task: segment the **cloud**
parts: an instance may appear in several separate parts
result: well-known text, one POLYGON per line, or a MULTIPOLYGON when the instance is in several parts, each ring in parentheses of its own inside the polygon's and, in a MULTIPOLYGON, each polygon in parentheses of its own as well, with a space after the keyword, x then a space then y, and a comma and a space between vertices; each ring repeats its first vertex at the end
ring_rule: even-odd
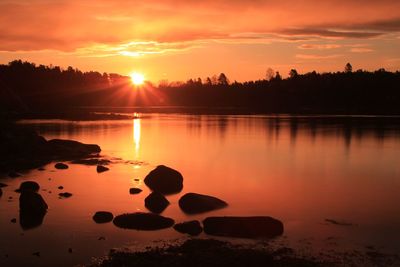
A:
POLYGON ((350 51, 350 52, 357 53, 366 53, 373 52, 374 50, 370 48, 356 47, 355 48, 351 48, 350 51))
POLYGON ((325 55, 307 54, 297 54, 295 57, 300 59, 311 60, 332 59, 337 58, 344 56, 339 54, 331 55, 325 55))
MULTIPOLYGON (((48 49, 68 52, 101 44, 109 46, 120 46, 133 41, 142 41, 160 43, 168 43, 195 42, 213 41, 217 40, 234 43, 251 42, 289 41, 294 42, 322 39, 363 39, 378 38, 386 34, 400 32, 400 1, 390 0, 373 1, 363 0, 290 1, 256 0, 252 1, 238 0, 163 0, 127 1, 89 0, 85 1, 71 0, 60 0, 56 1, 42 0, 28 1, 24 0, 16 1, 2 0, 0 4, 0 51, 34 51, 48 49)), ((134 55, 138 51, 142 54, 152 54, 159 48, 150 51, 139 49, 130 52, 134 55)))
POLYGON ((336 49, 342 47, 342 45, 336 44, 303 44, 297 47, 300 49, 307 50, 309 49, 312 50, 325 50, 336 49))

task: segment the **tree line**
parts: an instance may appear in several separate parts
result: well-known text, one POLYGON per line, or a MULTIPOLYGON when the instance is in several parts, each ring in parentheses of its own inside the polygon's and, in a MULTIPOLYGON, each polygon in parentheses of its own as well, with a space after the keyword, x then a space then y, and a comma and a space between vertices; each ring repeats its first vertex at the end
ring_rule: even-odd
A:
POLYGON ((112 73, 82 72, 71 67, 63 69, 57 66, 45 66, 19 60, 15 60, 5 65, 0 65, 0 110, 5 111, 25 112, 65 110, 81 107, 173 106, 243 109, 255 113, 319 113, 352 114, 400 114, 400 71, 392 72, 381 69, 372 72, 361 70, 353 71, 351 64, 346 64, 343 71, 323 73, 312 72, 300 74, 293 68, 286 79, 278 72, 268 69, 265 78, 260 80, 243 82, 231 81, 224 73, 203 79, 197 78, 182 82, 169 83, 165 81, 156 86, 150 83, 143 85, 139 91, 134 89, 129 77, 112 73))

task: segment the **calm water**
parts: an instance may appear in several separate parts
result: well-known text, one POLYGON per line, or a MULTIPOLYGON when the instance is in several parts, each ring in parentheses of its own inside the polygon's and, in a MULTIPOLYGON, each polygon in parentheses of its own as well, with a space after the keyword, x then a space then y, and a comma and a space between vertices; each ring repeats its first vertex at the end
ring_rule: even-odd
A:
POLYGON ((53 138, 72 139, 87 143, 96 143, 102 147, 102 155, 115 161, 108 172, 97 174, 95 166, 70 164, 69 170, 56 170, 51 163, 45 167, 45 171, 34 170, 17 179, 1 179, 10 186, 3 188, 3 195, 0 199, 0 266, 69 266, 90 262, 93 256, 104 256, 111 247, 141 247, 154 241, 175 239, 184 237, 172 229, 150 232, 118 229, 113 224, 97 225, 90 219, 97 210, 109 210, 115 215, 128 212, 145 211, 144 199, 150 192, 143 182, 145 175, 157 165, 162 164, 178 169, 184 175, 184 188, 182 192, 168 197, 171 204, 162 215, 174 218, 177 222, 192 219, 201 219, 211 215, 268 215, 281 219, 285 225, 285 236, 279 240, 302 249, 317 251, 356 249, 362 250, 371 245, 383 251, 400 253, 400 207, 398 203, 400 192, 400 134, 399 119, 388 119, 384 122, 375 118, 347 118, 341 117, 319 118, 311 117, 215 116, 144 114, 139 119, 122 121, 91 121, 87 122, 51 121, 26 121, 22 123, 31 125, 42 135, 49 139, 53 138), (25 180, 36 180, 41 186, 41 194, 50 206, 41 227, 24 231, 18 224, 18 194, 13 191, 25 180), (189 216, 182 213, 177 204, 179 197, 188 191, 214 195, 230 203, 228 208, 196 216, 189 216), (59 185, 74 195, 68 199, 58 199, 59 185), (138 195, 129 195, 129 187, 140 187, 144 191, 138 195), (354 224, 350 226, 329 224, 324 219, 329 219, 354 224), (33 252, 41 252, 41 257, 32 256, 33 252), (10 223, 11 218, 17 218, 17 224, 10 223))

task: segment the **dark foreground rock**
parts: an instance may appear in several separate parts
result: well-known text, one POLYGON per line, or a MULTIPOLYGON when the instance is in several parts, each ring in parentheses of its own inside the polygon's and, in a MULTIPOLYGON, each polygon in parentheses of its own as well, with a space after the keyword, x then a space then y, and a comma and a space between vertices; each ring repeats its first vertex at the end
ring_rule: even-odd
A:
POLYGON ((206 212, 226 207, 228 204, 224 201, 218 198, 211 196, 194 193, 188 193, 181 197, 179 201, 179 205, 182 210, 183 211, 188 214, 194 214, 206 212))
POLYGON ((139 212, 137 213, 125 214, 119 215, 114 218, 113 222, 117 227, 126 229, 147 230, 157 230, 172 227, 174 224, 174 220, 170 218, 161 216, 156 214, 148 213, 143 213, 139 212))
POLYGON ((170 194, 177 193, 181 191, 183 187, 183 176, 177 171, 173 169, 163 165, 159 165, 146 176, 144 180, 145 184, 153 191, 158 192, 162 194, 170 194))
POLYGON ((117 251, 110 252, 109 257, 102 261, 97 261, 90 267, 145 266, 172 267, 184 267, 188 266, 201 267, 205 266, 210 267, 219 267, 223 266, 236 267, 262 267, 266 266, 271 267, 291 267, 289 266, 304 267, 331 266, 326 263, 308 259, 295 255, 292 249, 274 249, 267 247, 257 247, 242 245, 234 245, 230 243, 222 241, 210 239, 189 239, 182 244, 148 248, 146 251, 135 252, 117 251))
POLYGON ((28 191, 22 191, 19 199, 20 215, 20 224, 23 229, 29 229, 37 227, 41 225, 48 208, 48 206, 40 194, 34 192, 28 191))
POLYGON ((101 173, 109 170, 110 169, 106 167, 101 165, 98 165, 96 169, 97 173, 101 173))
POLYGON ((103 211, 97 211, 93 217, 92 217, 95 222, 99 224, 107 223, 112 221, 114 217, 112 213, 111 212, 103 211))
POLYGON ((56 163, 54 167, 57 169, 67 169, 70 167, 66 164, 62 163, 56 163))
POLYGON ((152 212, 156 213, 160 213, 164 211, 170 203, 163 195, 157 192, 152 192, 150 195, 145 198, 145 207, 151 211, 152 212))
POLYGON ((38 192, 40 188, 39 184, 33 181, 26 181, 22 183, 21 182, 20 188, 19 186, 18 192, 28 192, 26 191, 34 192, 38 192))
POLYGON ((16 171, 33 169, 41 167, 44 165, 56 160, 62 161, 67 160, 72 160, 91 157, 97 154, 101 151, 99 146, 91 144, 85 144, 71 140, 63 140, 57 139, 51 140, 47 140, 25 126, 17 125, 13 123, 10 123, 0 128, 0 147, 2 148, 2 152, 0 155, 0 171, 17 173, 16 171))
POLYGON ((271 238, 276 237, 282 235, 284 231, 284 227, 282 222, 278 220, 271 217, 265 216, 255 216, 253 217, 208 217, 203 221, 204 231, 207 234, 219 236, 237 237, 244 238, 271 238))
POLYGON ((177 231, 181 233, 188 234, 194 236, 196 236, 200 234, 203 230, 199 221, 195 220, 194 220, 192 221, 191 221, 175 224, 173 228, 177 231))
POLYGON ((132 194, 138 194, 143 191, 141 190, 143 189, 137 188, 130 188, 129 193, 132 194))

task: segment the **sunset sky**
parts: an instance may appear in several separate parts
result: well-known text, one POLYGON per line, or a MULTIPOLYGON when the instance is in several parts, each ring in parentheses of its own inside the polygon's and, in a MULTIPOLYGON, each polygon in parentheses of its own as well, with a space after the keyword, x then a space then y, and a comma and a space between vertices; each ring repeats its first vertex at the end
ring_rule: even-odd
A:
POLYGON ((321 72, 342 70, 347 62, 351 62, 354 69, 374 70, 382 67, 392 71, 400 69, 400 0, 394 0, 318 0, 287 1, 267 0, 186 0, 106 1, 96 0, 90 1, 44 0, 28 1, 22 0, 16 1, 0 0, 0 63, 6 63, 14 59, 28 60, 40 64, 60 65, 65 68, 70 65, 85 71, 93 70, 126 74, 133 72, 145 73, 146 79, 156 82, 165 79, 171 81, 210 76, 224 72, 232 80, 244 81, 264 78, 266 69, 270 67, 286 76, 291 67, 302 73, 314 70, 321 72))

